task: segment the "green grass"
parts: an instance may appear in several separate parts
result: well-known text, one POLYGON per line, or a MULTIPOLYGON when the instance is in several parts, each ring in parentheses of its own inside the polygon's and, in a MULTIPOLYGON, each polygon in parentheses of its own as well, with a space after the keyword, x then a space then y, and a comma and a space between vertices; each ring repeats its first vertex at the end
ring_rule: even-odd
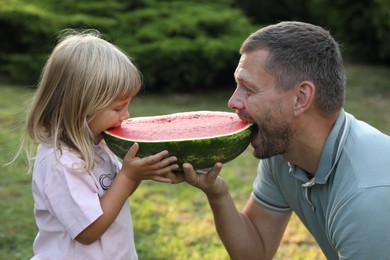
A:
MULTIPOLYGON (((216 233, 211 212, 205 197, 201 192, 185 184, 171 185, 144 181, 130 200, 134 223, 136 244, 140 259, 229 259, 227 254, 216 233)), ((31 176, 26 173, 26 167, 21 159, 13 165, 1 168, 0 197, 0 255, 2 259, 29 259, 32 254, 32 243, 37 231, 34 220, 31 190, 31 176)), ((348 86, 345 109, 359 118, 366 121, 390 135, 390 78, 389 67, 347 66, 348 86)), ((130 116, 144 116, 194 110, 215 110, 228 111, 227 102, 234 88, 233 84, 223 92, 188 95, 181 94, 163 95, 149 95, 144 93, 134 98, 130 106, 130 116)), ((0 164, 2 165, 10 160, 17 149, 20 132, 19 122, 23 119, 26 102, 32 94, 31 90, 13 86, 0 85, 0 164)), ((257 160, 253 158, 250 147, 235 160, 226 164, 221 174, 226 180, 238 208, 242 208, 248 198, 256 172, 257 160)), ((316 243, 294 214, 275 259, 325 259, 316 243)))

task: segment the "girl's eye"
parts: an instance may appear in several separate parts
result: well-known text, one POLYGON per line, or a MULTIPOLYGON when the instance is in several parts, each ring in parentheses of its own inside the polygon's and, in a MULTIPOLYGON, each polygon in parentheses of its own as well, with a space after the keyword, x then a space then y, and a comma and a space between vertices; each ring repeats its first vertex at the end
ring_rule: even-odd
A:
POLYGON ((117 112, 122 112, 123 110, 127 110, 129 103, 129 101, 125 102, 117 103, 115 106, 114 105, 112 109, 117 112))
POLYGON ((123 110, 125 106, 120 106, 122 107, 117 107, 113 109, 118 112, 119 112, 123 110))

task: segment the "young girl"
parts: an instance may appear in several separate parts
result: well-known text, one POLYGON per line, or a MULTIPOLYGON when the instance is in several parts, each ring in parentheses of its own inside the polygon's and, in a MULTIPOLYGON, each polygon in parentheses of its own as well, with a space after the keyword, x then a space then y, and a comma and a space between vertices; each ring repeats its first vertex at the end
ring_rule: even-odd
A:
POLYGON ((168 157, 168 151, 163 151, 155 155, 143 158, 134 157, 139 149, 137 143, 132 146, 123 161, 123 166, 108 149, 102 139, 102 132, 107 129, 121 125, 122 121, 128 118, 128 104, 141 87, 141 77, 137 69, 125 54, 112 44, 102 39, 96 31, 79 33, 73 33, 63 37, 51 54, 42 72, 41 78, 27 118, 25 142, 29 148, 35 143, 39 143, 38 150, 34 161, 32 186, 35 205, 34 210, 39 232, 34 242, 34 259, 137 259, 133 236, 131 215, 128 201, 128 197, 134 192, 142 180, 150 179, 162 182, 170 182, 169 178, 165 177, 178 168, 175 157, 168 157))

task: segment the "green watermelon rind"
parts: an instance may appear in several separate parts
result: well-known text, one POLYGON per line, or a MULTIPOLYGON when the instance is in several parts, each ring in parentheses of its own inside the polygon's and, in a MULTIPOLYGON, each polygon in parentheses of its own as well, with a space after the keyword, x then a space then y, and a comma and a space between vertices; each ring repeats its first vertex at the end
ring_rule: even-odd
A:
POLYGON ((211 167, 217 162, 226 163, 234 159, 244 152, 250 143, 253 124, 249 123, 246 127, 228 134, 215 136, 208 138, 200 138, 175 140, 153 141, 132 140, 113 135, 107 131, 103 132, 103 134, 106 144, 113 153, 120 158, 123 159, 131 146, 136 142, 139 144, 139 150, 136 155, 139 157, 144 157, 152 155, 165 150, 169 150, 169 156, 176 156, 178 160, 176 162, 179 166, 179 170, 182 170, 182 164, 186 162, 192 164, 195 169, 203 169, 211 167))

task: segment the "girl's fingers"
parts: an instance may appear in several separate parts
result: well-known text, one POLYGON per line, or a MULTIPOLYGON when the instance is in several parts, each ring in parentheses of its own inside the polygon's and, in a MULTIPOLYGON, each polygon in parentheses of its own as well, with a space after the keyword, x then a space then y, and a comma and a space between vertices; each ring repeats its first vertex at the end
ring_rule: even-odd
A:
POLYGON ((162 151, 158 153, 144 158, 145 159, 147 164, 153 164, 157 163, 161 161, 168 155, 168 151, 164 150, 166 151, 162 151))
POLYGON ((172 157, 166 158, 161 161, 163 165, 169 165, 177 161, 177 157, 173 156, 172 157))
POLYGON ((185 177, 184 172, 176 172, 174 173, 172 172, 167 174, 164 176, 170 179, 172 184, 176 184, 180 183, 185 182, 185 177))
POLYGON ((158 158, 156 161, 156 158, 151 159, 147 158, 146 159, 146 164, 150 165, 152 168, 157 170, 158 169, 163 168, 167 166, 171 165, 177 161, 177 158, 174 156, 170 156, 172 157, 164 158, 158 158))
POLYGON ((134 143, 130 148, 127 153, 125 157, 129 157, 128 156, 132 159, 135 158, 136 155, 139 149, 139 147, 138 143, 134 143))
POLYGON ((171 179, 164 176, 155 176, 151 179, 158 182, 167 183, 171 183, 172 181, 171 179))
POLYGON ((173 172, 173 171, 178 169, 180 167, 176 164, 169 164, 171 165, 167 165, 164 167, 160 167, 158 168, 154 171, 156 175, 160 176, 162 175, 166 175, 173 172))

